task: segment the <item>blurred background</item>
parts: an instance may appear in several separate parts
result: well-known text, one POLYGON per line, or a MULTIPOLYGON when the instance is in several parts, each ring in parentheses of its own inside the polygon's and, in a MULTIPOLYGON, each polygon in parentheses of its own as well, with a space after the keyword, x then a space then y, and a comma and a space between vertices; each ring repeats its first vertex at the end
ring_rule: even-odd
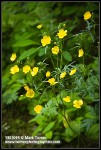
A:
MULTIPOLYGON (((12 62, 10 61, 10 57, 13 52, 17 53, 18 57, 25 51, 33 47, 38 47, 42 44, 39 43, 40 35, 40 31, 35 27, 39 24, 42 24, 46 32, 50 33, 56 30, 60 23, 65 22, 68 30, 68 38, 86 29, 86 23, 84 20, 83 15, 86 11, 90 11, 93 15, 93 18, 95 22, 93 30, 91 29, 94 37, 94 41, 92 44, 92 39, 85 36, 83 37, 82 42, 86 52, 92 56, 92 57, 88 57, 85 61, 86 64, 90 64, 94 61, 93 57, 99 57, 98 56, 99 54, 97 49, 99 40, 99 2, 2 2, 2 144, 3 148, 33 148, 33 144, 5 144, 5 136, 16 135, 20 136, 25 135, 31 136, 33 131, 35 128, 34 124, 28 123, 28 122, 33 116, 29 110, 27 101, 21 101, 20 96, 24 90, 22 86, 24 83, 23 77, 21 80, 21 74, 13 77, 12 76, 9 71, 12 66, 12 62), (36 38, 36 34, 38 35, 36 38)), ((36 53, 32 55, 30 59, 30 64, 34 64, 37 62, 41 61, 44 57, 40 50, 36 53)), ((76 147, 77 143, 77 139, 70 142, 63 141, 59 147, 61 148, 66 147, 71 148, 76 147)), ((91 141, 86 143, 86 147, 98 147, 98 140, 96 141, 91 140, 91 141)), ((70 41, 69 40, 65 43, 65 47, 68 46, 68 49, 75 46, 75 38, 70 41)), ((17 62, 22 66, 25 60, 17 62)), ((72 56, 75 57, 74 51, 71 51, 72 56)), ((41 145, 36 145, 38 149, 41 145)), ((43 144, 41 147, 46 147, 43 144)), ((53 146, 56 147, 58 146, 53 146)))

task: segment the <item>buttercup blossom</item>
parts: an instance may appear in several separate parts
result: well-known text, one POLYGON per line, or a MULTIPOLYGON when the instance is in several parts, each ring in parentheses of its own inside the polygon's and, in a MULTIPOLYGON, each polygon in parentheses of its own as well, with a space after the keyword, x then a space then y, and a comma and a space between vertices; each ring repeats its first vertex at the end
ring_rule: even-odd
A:
POLYGON ((73 106, 77 108, 81 108, 81 107, 83 104, 83 100, 74 100, 73 102, 73 106))
POLYGON ((47 71, 46 73, 46 77, 50 77, 51 74, 50 71, 47 71))
POLYGON ((16 58, 16 53, 13 53, 10 58, 11 61, 13 62, 16 58))
POLYGON ((35 92, 33 91, 34 90, 29 88, 26 93, 26 97, 33 98, 35 94, 35 92))
POLYGON ((75 74, 76 73, 76 69, 72 69, 69 74, 70 76, 75 74))
POLYGON ((38 73, 39 68, 38 67, 34 67, 32 71, 31 70, 31 75, 34 76, 38 73))
POLYGON ((64 72, 60 74, 60 79, 65 77, 66 76, 66 72, 64 72))
POLYGON ((51 43, 51 39, 50 36, 43 36, 43 38, 41 40, 42 46, 45 46, 51 43))
POLYGON ((28 86, 24 86, 25 91, 26 90, 29 90, 29 87, 28 86))
POLYGON ((12 74, 16 74, 15 73, 19 72, 19 67, 16 65, 14 65, 10 70, 11 75, 12 74))
POLYGON ((72 101, 70 99, 70 96, 66 96, 68 97, 63 98, 64 101, 68 102, 72 101))
POLYGON ((26 74, 27 73, 31 70, 29 65, 25 65, 23 68, 23 72, 26 74))
POLYGON ((36 105, 38 106, 34 107, 34 111, 37 113, 40 113, 42 109, 42 106, 40 105, 36 105))
POLYGON ((87 12, 85 12, 84 16, 84 20, 87 20, 91 18, 91 14, 88 10, 87 12))
POLYGON ((42 24, 40 24, 36 27, 39 29, 43 28, 42 27, 42 24))
POLYGON ((78 57, 82 57, 84 54, 84 53, 83 49, 79 49, 79 52, 78 57))
POLYGON ((51 50, 53 54, 57 55, 59 52, 59 47, 58 46, 54 46, 51 50))
POLYGON ((61 39, 64 38, 67 34, 67 30, 61 29, 60 29, 58 33, 57 32, 57 36, 61 39))
POLYGON ((55 78, 51 78, 47 81, 51 84, 49 85, 54 85, 59 82, 55 82, 55 78))

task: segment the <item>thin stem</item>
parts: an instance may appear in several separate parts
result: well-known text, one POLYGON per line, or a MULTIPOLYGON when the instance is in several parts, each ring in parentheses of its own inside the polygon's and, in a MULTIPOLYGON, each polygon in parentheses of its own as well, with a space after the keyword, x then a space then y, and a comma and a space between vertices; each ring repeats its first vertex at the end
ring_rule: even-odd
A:
POLYGON ((58 67, 58 54, 57 56, 57 69, 58 67))
POLYGON ((50 89, 50 86, 48 86, 43 92, 41 96, 40 95, 39 103, 43 95, 46 91, 49 87, 50 89))
POLYGON ((54 94, 58 105, 59 105, 59 102, 57 100, 56 93, 55 95, 54 88, 52 86, 52 90, 54 94))
POLYGON ((54 69, 55 67, 55 66, 51 56, 51 53, 50 55, 51 61, 53 65, 54 69))
POLYGON ((63 60, 62 53, 62 42, 60 42, 60 47, 61 53, 60 66, 60 70, 62 67, 62 58, 63 60))
MULTIPOLYGON (((85 68, 83 66, 84 76, 85 76, 85 68)), ((83 64, 84 66, 84 54, 83 56, 83 64)))

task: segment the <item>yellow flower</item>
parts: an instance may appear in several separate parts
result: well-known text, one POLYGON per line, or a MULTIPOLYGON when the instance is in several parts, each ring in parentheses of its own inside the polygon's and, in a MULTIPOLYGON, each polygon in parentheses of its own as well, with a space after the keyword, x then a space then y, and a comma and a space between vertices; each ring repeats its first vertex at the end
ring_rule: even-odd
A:
POLYGON ((72 75, 76 73, 76 69, 72 69, 69 74, 70 75, 72 75))
POLYGON ((60 74, 60 79, 65 77, 66 76, 66 72, 64 72, 60 74))
POLYGON ((70 96, 66 96, 68 97, 63 98, 64 101, 68 102, 72 101, 70 99, 70 96))
POLYGON ((29 65, 25 65, 23 68, 23 72, 26 74, 27 73, 31 70, 29 65))
POLYGON ((37 113, 40 113, 42 109, 42 106, 40 105, 36 105, 38 106, 34 107, 34 111, 37 113))
POLYGON ((51 43, 51 39, 50 36, 43 36, 43 38, 41 40, 42 46, 45 46, 51 43))
POLYGON ((83 100, 74 100, 73 102, 73 106, 77 108, 81 108, 81 107, 83 104, 83 100))
POLYGON ((87 19, 91 18, 91 14, 88 10, 87 12, 85 12, 84 16, 84 20, 89 20, 87 19))
POLYGON ((67 34, 67 30, 61 29, 60 29, 58 34, 57 32, 57 36, 61 39, 64 38, 67 34))
POLYGON ((26 90, 29 90, 29 87, 28 86, 24 86, 25 91, 26 90))
POLYGON ((35 94, 36 93, 32 90, 34 89, 28 89, 26 95, 26 97, 33 98, 35 94))
POLYGON ((79 49, 79 52, 78 57, 82 57, 84 54, 84 53, 83 49, 79 49))
POLYGON ((54 85, 59 82, 55 82, 55 78, 51 78, 47 81, 51 84, 49 85, 54 85))
POLYGON ((16 58, 16 53, 13 53, 10 58, 11 61, 13 62, 16 58))
POLYGON ((34 76, 38 73, 39 68, 38 67, 34 67, 32 71, 31 70, 31 75, 34 76))
POLYGON ((59 47, 58 46, 54 46, 51 50, 53 54, 57 55, 59 52, 59 47))
POLYGON ((50 71, 47 71, 46 73, 46 77, 50 77, 51 74, 50 71))
POLYGON ((42 28, 42 24, 40 24, 36 26, 38 27, 36 28, 41 29, 42 28))
POLYGON ((16 74, 15 73, 19 72, 19 67, 16 65, 14 65, 10 70, 11 75, 12 74, 16 74))

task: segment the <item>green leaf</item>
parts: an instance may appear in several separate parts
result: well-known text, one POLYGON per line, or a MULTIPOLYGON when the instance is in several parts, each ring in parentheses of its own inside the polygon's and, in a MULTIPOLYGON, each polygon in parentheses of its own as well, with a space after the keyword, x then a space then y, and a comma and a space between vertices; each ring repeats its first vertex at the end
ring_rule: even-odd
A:
POLYGON ((74 131, 74 133, 80 134, 81 130, 81 123, 76 121, 71 121, 70 124, 71 127, 74 131))
POLYGON ((38 45, 40 44, 36 42, 29 39, 23 41, 21 40, 16 42, 13 46, 14 47, 23 47, 31 45, 38 45))
POLYGON ((87 134, 91 139, 98 140, 99 138, 99 124, 97 123, 93 125, 92 125, 88 131, 87 134))
POLYGON ((38 115, 34 118, 29 121, 29 123, 36 122, 40 125, 42 126, 45 122, 45 117, 44 116, 39 114, 40 115, 38 115))
POLYGON ((48 138, 46 139, 51 139, 53 134, 53 132, 51 131, 48 132, 44 135, 48 138))
POLYGON ((88 118, 93 119, 97 117, 93 115, 88 112, 88 113, 85 114, 85 117, 88 118))
POLYGON ((67 128, 65 132, 65 140, 68 142, 70 142, 76 137, 78 136, 69 128, 67 128))
POLYGON ((70 53, 66 51, 64 51, 63 54, 64 59, 68 61, 72 61, 72 57, 70 53))
POLYGON ((20 61, 24 59, 37 52, 39 49, 35 48, 30 48, 32 49, 27 50, 21 54, 19 58, 18 57, 18 61, 20 61))
POLYGON ((45 48, 40 48, 39 51, 39 56, 43 56, 45 53, 45 48))
POLYGON ((49 131, 51 128, 52 130, 53 125, 54 127, 55 122, 50 122, 43 131, 43 133, 45 133, 49 131))
POLYGON ((19 101, 25 100, 26 98, 26 96, 24 95, 20 95, 18 99, 19 99, 19 101))
POLYGON ((34 131, 32 134, 32 136, 36 136, 38 133, 38 132, 42 130, 42 127, 40 126, 38 126, 34 131))
POLYGON ((71 142, 72 140, 79 135, 81 131, 81 123, 77 121, 72 121, 70 122, 70 127, 66 128, 65 134, 64 135, 65 136, 65 139, 67 142, 71 142), (72 127, 70 128, 70 127, 72 127), (71 129, 72 128, 72 129, 71 129))
POLYGON ((31 32, 26 32, 22 35, 16 34, 15 36, 16 40, 20 41, 21 40, 25 40, 31 37, 32 35, 33 37, 33 33, 32 32, 30 33, 31 32))

